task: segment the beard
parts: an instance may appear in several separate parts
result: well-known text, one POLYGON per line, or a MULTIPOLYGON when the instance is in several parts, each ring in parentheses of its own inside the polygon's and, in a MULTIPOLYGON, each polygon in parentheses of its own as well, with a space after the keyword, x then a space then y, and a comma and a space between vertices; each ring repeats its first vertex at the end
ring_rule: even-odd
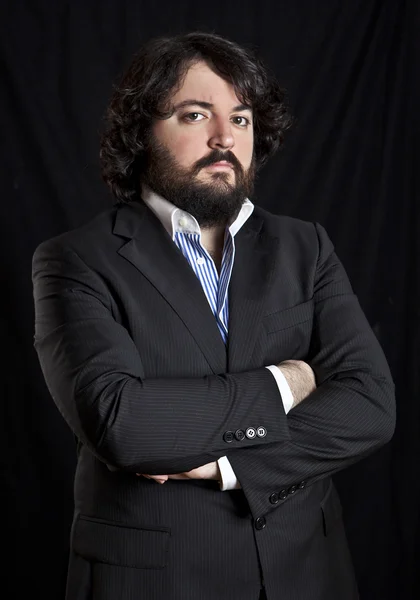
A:
POLYGON ((256 169, 254 156, 248 170, 245 171, 236 156, 230 151, 213 150, 206 156, 198 160, 189 168, 181 167, 167 147, 152 139, 148 147, 145 168, 142 178, 142 182, 149 186, 152 190, 179 208, 191 214, 198 222, 200 226, 206 228, 230 224, 237 216, 245 199, 252 196, 256 169), (234 177, 231 181, 232 172, 219 171, 211 173, 208 182, 198 180, 197 176, 201 169, 220 161, 229 161, 233 167, 234 177))

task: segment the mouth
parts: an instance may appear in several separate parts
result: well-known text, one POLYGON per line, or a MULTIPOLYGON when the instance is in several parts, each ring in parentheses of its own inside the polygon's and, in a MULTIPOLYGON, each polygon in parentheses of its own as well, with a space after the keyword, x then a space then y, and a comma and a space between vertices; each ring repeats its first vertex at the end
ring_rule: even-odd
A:
POLYGON ((233 168, 233 164, 227 161, 219 161, 208 166, 207 168, 213 170, 232 170, 233 168))

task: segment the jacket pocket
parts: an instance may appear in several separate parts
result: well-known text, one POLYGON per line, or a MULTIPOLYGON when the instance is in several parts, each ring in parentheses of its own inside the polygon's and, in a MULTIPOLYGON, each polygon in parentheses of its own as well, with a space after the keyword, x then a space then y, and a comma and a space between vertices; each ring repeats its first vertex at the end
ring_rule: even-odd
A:
POLYGON ((97 518, 79 515, 73 527, 72 546, 75 553, 90 561, 104 563, 119 566, 143 569, 163 569, 167 564, 170 539, 170 529, 164 528, 145 528, 135 527, 121 523, 105 521, 97 518))
POLYGON ((312 299, 311 300, 277 312, 268 315, 263 318, 264 325, 268 334, 285 329, 296 326, 307 321, 313 320, 313 309, 314 303, 312 299))
POLYGON ((338 522, 342 520, 342 506, 339 497, 332 480, 331 479, 326 493, 321 503, 321 507, 323 522, 324 535, 327 536, 338 522))

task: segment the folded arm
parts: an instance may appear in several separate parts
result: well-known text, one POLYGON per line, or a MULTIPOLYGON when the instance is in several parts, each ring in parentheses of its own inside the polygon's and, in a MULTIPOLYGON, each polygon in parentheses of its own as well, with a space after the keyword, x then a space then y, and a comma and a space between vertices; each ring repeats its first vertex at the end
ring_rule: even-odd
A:
MULTIPOLYGON (((315 377, 313 371, 305 362, 297 360, 282 361, 279 365, 271 365, 267 367, 273 375, 276 381, 285 413, 286 414, 316 389, 315 377)), ((153 475, 137 473, 137 475, 152 479, 161 484, 165 483, 169 479, 205 479, 218 480, 222 491, 226 491, 234 489, 240 489, 240 483, 227 457, 224 456, 217 460, 185 473, 175 474, 170 475, 166 474, 153 475)))
MULTIPOLYGON (((287 417, 290 439, 254 448, 228 451, 227 456, 243 488, 254 515, 264 514, 279 504, 272 504, 272 493, 290 489, 303 481, 309 485, 346 467, 366 456, 391 439, 395 425, 395 409, 394 388, 390 372, 383 352, 365 317, 353 292, 343 267, 334 252, 333 247, 322 227, 318 226, 319 256, 314 287, 314 321, 310 353, 306 360, 315 372, 318 387, 307 399, 291 410, 287 417)), ((292 495, 282 495, 284 502, 292 495)))
POLYGON ((287 421, 276 382, 272 374, 264 368, 238 374, 211 375, 199 378, 145 378, 141 358, 126 329, 115 320, 112 314, 112 300, 102 280, 73 250, 64 248, 56 241, 43 243, 34 254, 33 272, 35 311, 35 345, 46 382, 52 396, 60 411, 75 434, 101 460, 112 467, 149 474, 176 473, 190 470, 217 459, 226 454, 226 449, 235 445, 250 446, 288 439, 287 421), (266 426, 269 433, 264 440, 247 439, 229 444, 224 440, 224 432, 245 429, 251 425, 266 426))

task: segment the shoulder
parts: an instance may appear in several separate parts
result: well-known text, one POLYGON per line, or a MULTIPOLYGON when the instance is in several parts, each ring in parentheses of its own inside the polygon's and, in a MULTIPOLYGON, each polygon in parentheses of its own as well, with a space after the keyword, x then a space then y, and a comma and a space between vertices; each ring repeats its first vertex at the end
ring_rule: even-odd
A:
POLYGON ((53 251, 57 252, 69 250, 81 255, 88 254, 96 248, 104 250, 104 244, 109 245, 113 237, 112 232, 119 206, 115 206, 110 209, 101 212, 92 219, 83 225, 65 232, 46 240, 39 244, 34 253, 36 255, 45 251, 53 251))
POLYGON ((317 224, 313 222, 307 221, 292 217, 283 215, 276 215, 258 206, 255 206, 253 216, 262 222, 262 232, 275 237, 295 237, 314 238, 315 241, 317 237, 317 224))
POLYGON ((314 223, 289 216, 274 214, 259 206, 255 206, 253 215, 258 218, 262 219, 265 227, 274 233, 277 230, 286 230, 284 229, 297 230, 302 229, 307 230, 314 227, 314 223))
POLYGON ((261 234, 280 239, 280 248, 289 250, 291 253, 303 251, 307 252, 311 255, 321 256, 325 254, 328 255, 334 251, 334 247, 324 227, 317 222, 307 221, 288 216, 280 215, 276 215, 260 207, 255 206, 253 216, 262 222, 261 229, 261 234))

